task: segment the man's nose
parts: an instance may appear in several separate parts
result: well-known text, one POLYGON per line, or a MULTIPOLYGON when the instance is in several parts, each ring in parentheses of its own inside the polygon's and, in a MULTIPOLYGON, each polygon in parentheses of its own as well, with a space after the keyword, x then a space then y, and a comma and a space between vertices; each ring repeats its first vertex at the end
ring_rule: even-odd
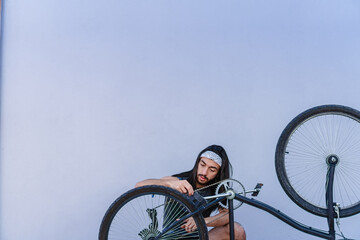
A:
POLYGON ((207 173, 207 169, 204 168, 200 170, 200 174, 203 175, 205 175, 206 177, 207 173))

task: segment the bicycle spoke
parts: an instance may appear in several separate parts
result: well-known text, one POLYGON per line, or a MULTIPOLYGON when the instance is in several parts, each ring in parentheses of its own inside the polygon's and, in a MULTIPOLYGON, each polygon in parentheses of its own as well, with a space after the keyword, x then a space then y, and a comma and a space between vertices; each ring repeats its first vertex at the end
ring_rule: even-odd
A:
POLYGON ((183 195, 175 190, 159 186, 147 186, 141 188, 132 190, 120 197, 109 209, 103 220, 100 230, 100 240, 126 240, 130 239, 149 240, 153 239, 160 235, 164 229, 168 229, 159 239, 165 240, 176 239, 194 239, 204 240, 207 235, 207 228, 201 215, 193 215, 197 228, 194 232, 189 233, 184 230, 181 223, 169 229, 170 226, 179 219, 189 214, 195 210, 193 203, 186 199, 186 195, 183 195), (152 189, 160 191, 152 193, 152 189))

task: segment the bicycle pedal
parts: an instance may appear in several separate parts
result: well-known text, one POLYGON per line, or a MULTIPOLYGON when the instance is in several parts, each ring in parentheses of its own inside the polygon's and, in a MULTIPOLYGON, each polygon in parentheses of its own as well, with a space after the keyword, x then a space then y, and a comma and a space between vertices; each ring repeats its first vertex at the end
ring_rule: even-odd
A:
POLYGON ((259 193, 263 185, 262 183, 257 183, 257 185, 255 187, 254 191, 251 196, 252 196, 256 197, 259 193))

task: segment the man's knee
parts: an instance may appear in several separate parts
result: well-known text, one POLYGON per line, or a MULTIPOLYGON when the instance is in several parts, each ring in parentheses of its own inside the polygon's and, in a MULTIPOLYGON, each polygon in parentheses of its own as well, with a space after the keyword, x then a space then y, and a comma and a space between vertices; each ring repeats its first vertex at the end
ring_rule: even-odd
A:
POLYGON ((239 223, 235 222, 234 224, 234 228, 235 236, 237 240, 246 240, 246 234, 244 228, 239 223))
MULTIPOLYGON (((230 225, 228 224, 225 225, 220 227, 216 227, 210 230, 209 233, 209 238, 210 240, 229 239, 230 235, 230 225)), ((236 222, 234 222, 234 231, 235 239, 238 240, 246 240, 246 236, 244 228, 238 223, 236 222)))

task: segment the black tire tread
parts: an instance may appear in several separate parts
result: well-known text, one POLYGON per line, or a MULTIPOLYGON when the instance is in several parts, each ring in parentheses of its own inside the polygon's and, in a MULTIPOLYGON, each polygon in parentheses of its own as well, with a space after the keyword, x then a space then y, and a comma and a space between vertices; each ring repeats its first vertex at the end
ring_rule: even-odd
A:
MULTIPOLYGON (((148 193, 160 194, 170 196, 176 199, 183 204, 193 213, 196 209, 194 204, 188 196, 168 187, 155 185, 149 185, 130 190, 119 197, 114 201, 108 209, 104 216, 100 227, 99 234, 99 240, 107 240, 108 236, 109 228, 114 217, 121 207, 125 205, 129 201, 139 195, 144 195, 148 193)), ((193 217, 197 223, 197 227, 199 230, 200 236, 200 240, 208 240, 207 229, 203 216, 201 214, 197 214, 193 217)))
MULTIPOLYGON (((276 147, 275 158, 275 166, 278 179, 282 187, 290 199, 299 206, 305 210, 311 213, 319 216, 326 217, 327 215, 327 209, 322 208, 315 206, 308 202, 302 199, 293 189, 286 175, 284 163, 284 152, 289 138, 294 130, 305 121, 306 121, 314 116, 325 113, 329 113, 342 114, 350 116, 360 122, 360 113, 359 111, 349 107, 340 105, 322 105, 307 110, 301 113, 297 116, 287 125, 283 131, 280 136, 276 147)), ((341 209, 340 213, 340 217, 347 217, 355 214, 360 212, 360 203, 356 205, 349 208, 341 209)))

